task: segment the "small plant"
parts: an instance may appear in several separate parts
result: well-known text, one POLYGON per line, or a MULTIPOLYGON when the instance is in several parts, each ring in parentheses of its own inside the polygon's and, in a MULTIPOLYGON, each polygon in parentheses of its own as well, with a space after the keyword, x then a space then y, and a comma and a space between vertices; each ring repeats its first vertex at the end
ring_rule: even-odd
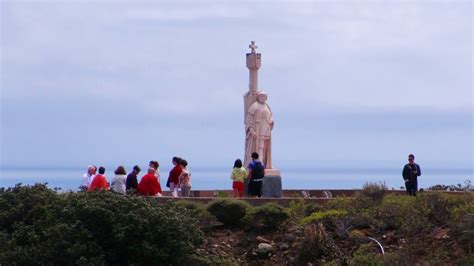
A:
POLYGON ((352 226, 347 218, 348 211, 342 210, 328 210, 326 211, 316 212, 305 218, 301 222, 302 224, 317 223, 323 223, 327 230, 335 233, 338 237, 344 237, 349 236, 352 226))
POLYGON ((373 221, 370 225, 375 231, 382 232, 386 230, 396 230, 400 233, 408 236, 410 235, 429 231, 432 225, 428 217, 430 211, 424 200, 420 198, 401 196, 395 196, 391 195, 385 197, 382 203, 371 210, 373 217, 373 221))
POLYGON ((194 217, 198 220, 200 225, 209 225, 212 219, 214 221, 214 217, 210 215, 208 211, 206 209, 206 205, 198 202, 188 201, 190 200, 180 200, 172 203, 179 208, 183 208, 187 213, 190 217, 194 217))
POLYGON ((367 244, 361 244, 354 253, 351 259, 351 265, 367 265, 376 266, 381 265, 379 266, 385 265, 383 258, 380 253, 381 252, 378 252, 376 247, 371 243, 367 244))
POLYGON ((470 203, 457 208, 453 211, 454 215, 454 219, 451 223, 452 231, 452 235, 457 238, 462 247, 470 254, 474 253, 474 203, 470 203))
POLYGON ((273 203, 269 203, 255 208, 255 210, 252 215, 253 221, 257 226, 262 228, 266 230, 275 230, 279 228, 289 217, 288 213, 284 208, 277 204, 273 203))
POLYGON ((210 203, 207 208, 207 211, 226 226, 236 226, 242 224, 242 220, 247 214, 251 208, 251 207, 247 202, 238 200, 230 199, 219 199, 221 200, 216 200, 210 203))
POLYGON ((309 224, 304 227, 304 233, 303 237, 299 239, 295 246, 295 250, 297 253, 297 258, 300 265, 303 265, 323 259, 333 257, 337 257, 337 251, 338 249, 334 241, 330 235, 326 231, 324 227, 320 222, 316 224, 309 224))
POLYGON ((372 183, 368 182, 366 183, 365 183, 361 191, 356 194, 356 203, 362 208, 366 208, 375 204, 377 204, 381 203, 386 194, 388 190, 388 189, 384 183, 372 183))
POLYGON ((344 210, 340 210, 332 209, 334 210, 329 210, 325 211, 315 212, 309 216, 304 218, 301 222, 302 224, 306 224, 314 222, 318 222, 326 220, 335 220, 347 215, 349 213, 348 212, 344 210))

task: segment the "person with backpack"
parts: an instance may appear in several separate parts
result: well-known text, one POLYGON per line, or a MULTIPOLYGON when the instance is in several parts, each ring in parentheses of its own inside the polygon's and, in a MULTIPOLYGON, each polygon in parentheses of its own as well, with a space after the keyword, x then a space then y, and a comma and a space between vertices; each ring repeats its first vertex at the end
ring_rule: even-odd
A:
POLYGON ((261 197, 262 193, 262 183, 265 173, 265 165, 257 158, 259 158, 259 154, 255 152, 253 152, 251 156, 251 161, 248 166, 249 171, 248 176, 249 180, 248 191, 249 195, 252 196, 261 197))

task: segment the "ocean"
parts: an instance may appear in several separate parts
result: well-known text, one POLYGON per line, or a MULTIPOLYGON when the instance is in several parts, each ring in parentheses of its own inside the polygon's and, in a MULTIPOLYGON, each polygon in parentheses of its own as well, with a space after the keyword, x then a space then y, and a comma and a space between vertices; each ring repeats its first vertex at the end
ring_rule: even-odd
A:
MULTIPOLYGON (((283 189, 359 189, 367 182, 383 182, 389 188, 399 189, 403 184, 401 169, 389 168, 380 169, 362 168, 294 168, 281 168, 283 189)), ((64 191, 75 190, 80 186, 83 174, 87 170, 83 167, 57 168, 52 167, 48 168, 0 168, 0 187, 11 187, 18 183, 26 184, 45 183, 52 188, 60 188, 64 191)), ((194 190, 224 190, 231 189, 232 183, 230 179, 231 169, 212 167, 190 168, 192 185, 194 190)), ((472 169, 438 169, 422 168, 422 174, 419 178, 419 188, 426 188, 438 184, 450 185, 465 184, 466 180, 474 181, 472 169)), ((170 169, 162 168, 160 181, 165 184, 170 169)), ((114 175, 112 170, 107 170, 106 175, 109 181, 114 175)))

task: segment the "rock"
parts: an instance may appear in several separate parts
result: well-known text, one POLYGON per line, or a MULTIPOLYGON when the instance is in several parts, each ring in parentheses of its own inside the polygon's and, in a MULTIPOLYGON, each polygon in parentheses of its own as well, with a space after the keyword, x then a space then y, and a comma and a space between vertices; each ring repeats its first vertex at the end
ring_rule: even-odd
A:
POLYGON ((439 229, 435 230, 434 234, 434 238, 437 239, 442 239, 449 238, 449 234, 450 230, 449 228, 437 228, 439 229))
POLYGON ((271 244, 271 241, 261 236, 257 236, 256 239, 258 242, 264 243, 271 244))
POLYGON ((281 243, 279 246, 280 249, 283 250, 287 250, 289 247, 290 246, 286 243, 281 243))
POLYGON ((195 252, 197 255, 203 255, 205 253, 203 249, 196 249, 195 252))
POLYGON ((260 243, 257 248, 256 252, 260 254, 264 254, 271 253, 273 250, 273 246, 271 244, 265 243, 260 243))

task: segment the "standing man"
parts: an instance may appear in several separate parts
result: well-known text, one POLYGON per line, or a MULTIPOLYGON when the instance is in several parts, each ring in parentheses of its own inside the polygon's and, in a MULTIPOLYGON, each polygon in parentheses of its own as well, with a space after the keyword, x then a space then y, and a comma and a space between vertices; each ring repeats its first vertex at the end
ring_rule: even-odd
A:
POLYGON ((262 183, 265 173, 265 164, 259 160, 259 155, 256 151, 251 154, 252 159, 248 166, 249 170, 248 177, 249 181, 248 188, 248 192, 250 196, 259 197, 259 199, 262 195, 262 183))
POLYGON ((138 174, 140 173, 141 169, 138 165, 135 165, 133 168, 132 172, 127 176, 126 183, 126 190, 135 189, 136 191, 138 184, 138 174))
POLYGON ((408 157, 408 164, 405 165, 402 173, 406 188, 407 194, 408 195, 416 196, 416 192, 418 188, 417 177, 421 175, 421 170, 419 165, 415 163, 415 156, 411 153, 408 157))
POLYGON ((83 175, 83 179, 81 185, 81 187, 85 189, 86 190, 89 188, 96 174, 97 169, 95 165, 89 165, 87 169, 87 172, 83 175))

